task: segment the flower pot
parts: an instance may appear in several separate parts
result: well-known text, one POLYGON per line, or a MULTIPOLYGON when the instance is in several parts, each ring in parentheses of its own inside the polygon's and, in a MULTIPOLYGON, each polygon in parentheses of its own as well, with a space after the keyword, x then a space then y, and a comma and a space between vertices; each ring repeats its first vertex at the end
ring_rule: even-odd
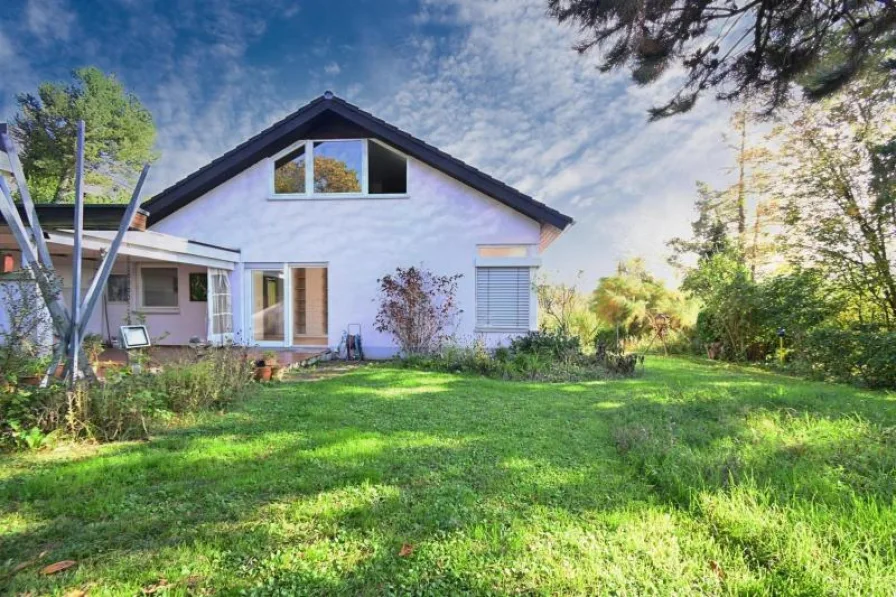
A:
POLYGON ((271 379, 279 381, 281 379, 283 372, 283 367, 279 365, 270 365, 271 371, 271 379))
POLYGON ((256 381, 261 381, 266 382, 271 380, 272 372, 272 366, 263 365, 265 366, 256 366, 254 376, 256 381))

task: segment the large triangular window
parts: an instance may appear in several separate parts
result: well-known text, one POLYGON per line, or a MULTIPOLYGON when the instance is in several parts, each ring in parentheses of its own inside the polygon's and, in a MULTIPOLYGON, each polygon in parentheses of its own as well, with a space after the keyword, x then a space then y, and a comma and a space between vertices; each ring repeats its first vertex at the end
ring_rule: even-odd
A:
POLYGON ((341 139, 337 140, 310 140, 299 142, 273 157, 273 177, 272 192, 274 197, 286 198, 361 197, 368 196, 385 198, 406 196, 408 189, 408 158, 379 142, 365 139, 341 139))

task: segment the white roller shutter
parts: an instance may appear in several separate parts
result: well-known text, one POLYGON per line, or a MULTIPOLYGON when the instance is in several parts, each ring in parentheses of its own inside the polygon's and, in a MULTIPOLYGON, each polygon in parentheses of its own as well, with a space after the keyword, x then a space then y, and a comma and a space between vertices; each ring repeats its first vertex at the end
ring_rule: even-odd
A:
POLYGON ((530 298, 531 294, 530 267, 478 267, 476 271, 476 326, 499 328, 528 329, 530 318, 530 298))

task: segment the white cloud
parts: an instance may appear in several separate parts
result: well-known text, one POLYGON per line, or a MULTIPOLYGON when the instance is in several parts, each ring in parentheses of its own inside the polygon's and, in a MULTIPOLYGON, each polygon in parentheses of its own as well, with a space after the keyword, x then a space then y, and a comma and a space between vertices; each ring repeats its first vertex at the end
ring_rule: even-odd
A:
POLYGON ((695 179, 720 180, 729 157, 719 137, 729 118, 726 105, 704 101, 690 114, 648 125, 647 108, 671 95, 675 81, 670 76, 655 86, 642 88, 631 85, 626 73, 602 74, 596 71, 594 58, 580 56, 571 49, 576 39, 545 14, 543 0, 425 0, 416 22, 459 25, 466 35, 453 47, 422 37, 412 40, 393 92, 370 107, 374 112, 460 158, 574 217, 578 221, 545 256, 545 268, 561 271, 568 280, 581 268, 590 282, 613 271, 615 259, 641 254, 667 278, 673 277, 665 262, 665 240, 687 232, 692 213, 695 179))
POLYGON ((324 66, 324 72, 328 75, 333 76, 338 75, 341 71, 339 64, 335 62, 331 62, 324 66))
POLYGON ((69 9, 65 0, 27 0, 25 11, 25 23, 31 33, 45 43, 56 41, 68 41, 76 20, 75 13, 69 9))

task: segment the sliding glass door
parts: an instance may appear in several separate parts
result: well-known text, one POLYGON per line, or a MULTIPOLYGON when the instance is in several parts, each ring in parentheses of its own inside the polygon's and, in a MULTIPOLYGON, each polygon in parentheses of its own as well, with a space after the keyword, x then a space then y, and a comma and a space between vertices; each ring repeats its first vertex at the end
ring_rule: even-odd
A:
POLYGON ((328 268, 323 265, 285 265, 280 268, 270 267, 248 270, 249 289, 248 312, 252 343, 263 346, 325 347, 329 345, 328 304, 328 268))
POLYGON ((284 344, 285 334, 285 319, 284 315, 285 285, 283 270, 251 270, 252 299, 251 303, 252 337, 254 343, 265 344, 284 344))

